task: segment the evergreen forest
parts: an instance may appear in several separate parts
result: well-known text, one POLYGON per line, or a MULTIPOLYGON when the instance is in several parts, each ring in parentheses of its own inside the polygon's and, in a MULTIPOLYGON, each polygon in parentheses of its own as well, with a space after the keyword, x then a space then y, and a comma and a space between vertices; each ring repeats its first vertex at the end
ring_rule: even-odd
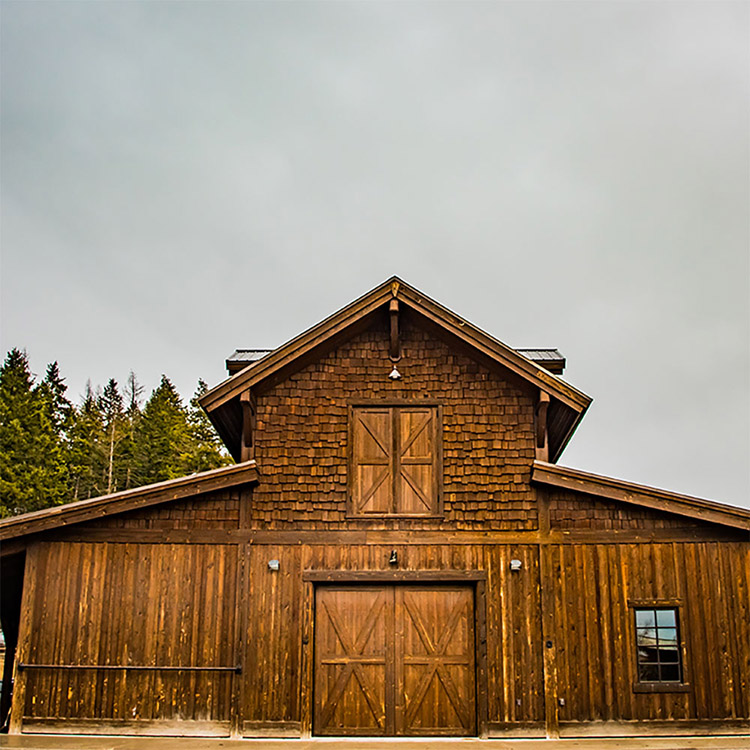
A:
POLYGON ((57 362, 48 365, 44 378, 35 383, 25 351, 14 349, 8 353, 0 370, 0 517, 33 511, 212 469, 232 463, 197 399, 208 389, 200 379, 193 397, 186 406, 172 383, 165 375, 146 401, 143 388, 132 371, 123 387, 113 378, 102 387, 87 386, 78 405, 70 401, 57 362))

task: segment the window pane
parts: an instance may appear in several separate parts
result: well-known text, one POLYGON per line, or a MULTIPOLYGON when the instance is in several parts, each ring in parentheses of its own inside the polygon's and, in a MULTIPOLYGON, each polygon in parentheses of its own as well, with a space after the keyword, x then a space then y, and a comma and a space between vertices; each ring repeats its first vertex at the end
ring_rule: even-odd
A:
POLYGON ((637 631, 637 639, 638 645, 655 645, 656 641, 656 628, 639 628, 637 631))
POLYGON ((658 628, 658 637, 660 646, 665 645, 677 645, 677 632, 675 628, 658 628))
POLYGON ((642 610, 636 610, 636 627, 654 627, 656 623, 655 620, 655 611, 652 609, 646 610, 640 609, 642 610))
POLYGON ((661 673, 661 681, 679 682, 680 678, 679 664, 663 664, 660 669, 661 673))
POLYGON ((639 672, 639 681, 644 682, 652 682, 659 681, 659 667, 655 664, 640 664, 638 668, 639 672))
POLYGON ((661 627, 676 627, 676 612, 672 609, 661 609, 656 611, 656 618, 657 624, 661 627))
POLYGON ((654 650, 650 649, 638 648, 638 662, 645 662, 656 661, 654 654, 654 650))
POLYGON ((663 648, 663 647, 659 649, 659 661, 663 663, 667 662, 670 663, 679 663, 679 653, 677 648, 667 647, 669 648, 663 648))

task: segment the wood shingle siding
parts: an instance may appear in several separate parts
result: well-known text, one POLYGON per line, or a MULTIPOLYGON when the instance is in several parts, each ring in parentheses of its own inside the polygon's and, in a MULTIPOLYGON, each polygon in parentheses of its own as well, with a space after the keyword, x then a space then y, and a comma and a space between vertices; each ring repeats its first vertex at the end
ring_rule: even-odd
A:
POLYGON ((534 455, 534 396, 463 355, 452 352, 446 344, 407 321, 402 327, 402 379, 395 383, 387 378, 390 366, 386 325, 371 328, 258 397, 255 458, 262 467, 263 481, 254 492, 249 522, 268 528, 376 528, 373 523, 347 519, 347 456, 349 404, 366 400, 439 400, 443 405, 443 444, 444 520, 425 521, 392 519, 381 521, 380 528, 535 529, 538 523, 533 490, 529 487, 529 471, 534 455))

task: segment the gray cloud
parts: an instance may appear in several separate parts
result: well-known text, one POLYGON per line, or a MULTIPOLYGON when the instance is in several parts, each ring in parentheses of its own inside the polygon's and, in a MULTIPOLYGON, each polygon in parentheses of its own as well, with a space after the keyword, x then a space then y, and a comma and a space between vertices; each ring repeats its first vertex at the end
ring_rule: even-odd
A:
POLYGON ((276 346, 395 272, 510 345, 557 345, 569 358, 568 379, 597 399, 561 463, 750 506, 750 288, 747 4, 674 2, 318 3, 6 2, 2 10, 2 346, 26 346, 37 371, 56 358, 76 395, 89 375, 97 383, 134 369, 150 388, 165 371, 188 396, 199 377, 219 382, 224 358, 237 346, 276 346))

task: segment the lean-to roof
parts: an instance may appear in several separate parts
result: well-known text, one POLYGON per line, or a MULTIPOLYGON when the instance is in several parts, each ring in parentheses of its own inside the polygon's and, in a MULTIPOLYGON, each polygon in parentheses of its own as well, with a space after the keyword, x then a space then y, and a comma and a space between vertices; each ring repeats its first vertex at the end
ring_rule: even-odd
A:
POLYGON ((62 527, 152 505, 184 499, 216 490, 221 490, 257 481, 258 475, 255 460, 242 463, 102 496, 52 507, 16 516, 0 519, 0 540, 5 540, 49 529, 62 527))
POLYGON ((741 529, 750 530, 750 510, 651 487, 592 473, 535 460, 532 470, 532 483, 584 493, 592 496, 636 505, 689 517, 707 522, 716 523, 741 529))

